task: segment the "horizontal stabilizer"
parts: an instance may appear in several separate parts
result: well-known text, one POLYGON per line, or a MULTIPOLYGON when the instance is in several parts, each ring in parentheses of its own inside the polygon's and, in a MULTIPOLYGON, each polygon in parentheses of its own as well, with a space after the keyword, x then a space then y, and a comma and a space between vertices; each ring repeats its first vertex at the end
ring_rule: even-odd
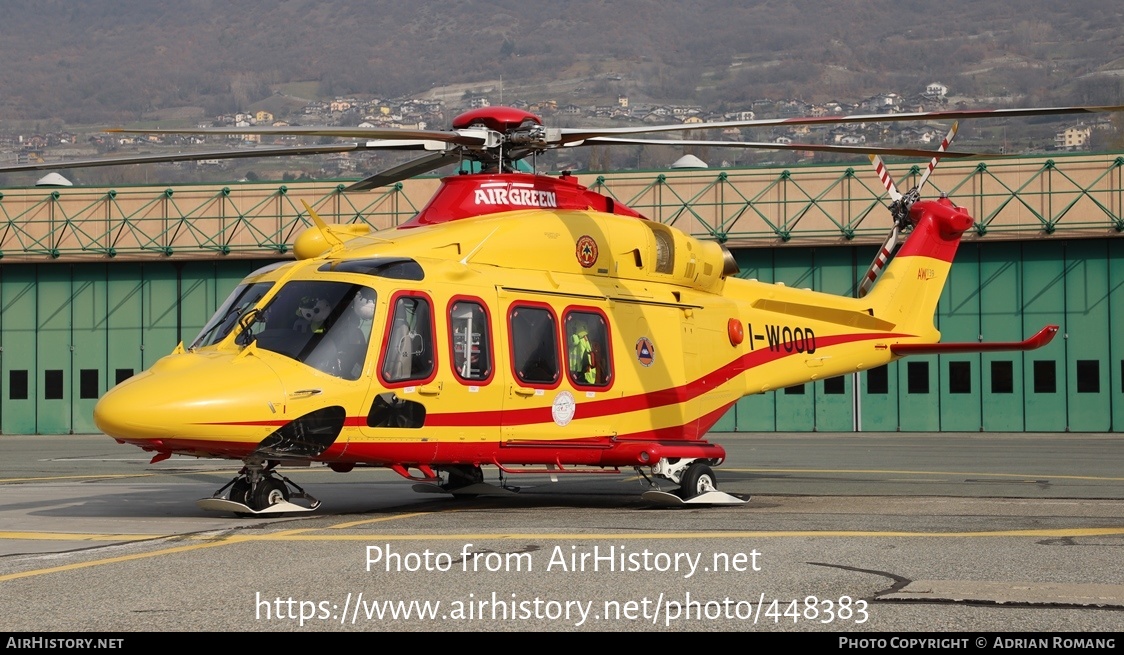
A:
POLYGON ((924 344, 891 344, 890 349, 893 354, 898 355, 945 354, 956 353, 1010 351, 1029 351, 1045 346, 1051 341, 1059 330, 1059 326, 1049 324, 1033 336, 1021 342, 971 342, 924 344))

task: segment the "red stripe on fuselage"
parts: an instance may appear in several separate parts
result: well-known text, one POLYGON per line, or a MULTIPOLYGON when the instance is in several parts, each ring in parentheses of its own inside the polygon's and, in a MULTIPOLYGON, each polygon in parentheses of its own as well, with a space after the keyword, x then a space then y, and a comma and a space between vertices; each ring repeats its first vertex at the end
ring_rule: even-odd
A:
MULTIPOLYGON (((800 353, 762 349, 752 351, 685 385, 632 396, 591 401, 580 403, 580 419, 594 418, 650 409, 687 402, 725 383, 742 372, 782 358, 800 353)), ((551 406, 527 409, 431 414, 426 417, 426 427, 455 427, 464 426, 481 427, 502 425, 509 426, 552 422, 551 406)), ((835 335, 817 338, 817 349, 857 341, 908 336, 894 333, 835 335)))
MULTIPOLYGON (((618 415, 624 413, 647 410, 683 403, 698 397, 750 369, 800 353, 784 351, 782 343, 778 350, 766 349, 754 350, 685 385, 621 398, 611 398, 580 403, 580 418, 584 419, 618 415)), ((553 423, 551 406, 533 408, 464 412, 432 413, 426 416, 424 427, 485 427, 531 425, 539 423, 553 423)), ((905 337, 912 335, 893 333, 862 333, 817 337, 817 349, 866 340, 905 337)), ((288 420, 262 420, 239 422, 204 423, 198 425, 272 426, 279 427, 288 424, 288 420)), ((345 427, 366 427, 366 416, 350 416, 345 421, 345 427)), ((680 430, 683 426, 679 426, 668 430, 680 430)))

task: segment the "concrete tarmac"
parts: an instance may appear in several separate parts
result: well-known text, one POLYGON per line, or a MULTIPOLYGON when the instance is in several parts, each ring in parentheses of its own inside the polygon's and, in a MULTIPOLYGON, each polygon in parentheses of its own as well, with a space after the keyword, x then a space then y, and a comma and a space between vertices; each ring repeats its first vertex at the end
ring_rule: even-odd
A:
MULTIPOLYGON (((696 631, 729 630, 889 633, 1021 631, 1103 639, 1124 628, 1124 434, 711 434, 708 438, 727 447, 728 459, 716 472, 723 491, 753 496, 744 506, 660 509, 640 499, 646 483, 634 475, 509 476, 518 493, 464 500, 414 492, 409 482, 381 468, 339 474, 322 467, 283 469, 284 474, 324 502, 315 513, 269 518, 241 518, 199 510, 194 500, 209 496, 234 475, 240 463, 177 457, 152 465, 147 454, 102 436, 0 436, 0 615, 8 631, 522 631, 535 630, 696 631)), ((496 482, 497 470, 485 467, 488 482, 496 482)))

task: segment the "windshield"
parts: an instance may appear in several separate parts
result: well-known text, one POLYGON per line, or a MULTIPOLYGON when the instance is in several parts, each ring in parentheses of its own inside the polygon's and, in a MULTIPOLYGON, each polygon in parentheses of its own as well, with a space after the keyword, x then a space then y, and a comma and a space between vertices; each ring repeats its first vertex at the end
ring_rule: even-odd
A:
POLYGON ((358 379, 363 369, 374 316, 376 294, 373 289, 361 285, 342 282, 308 281, 292 281, 283 286, 249 326, 250 336, 258 347, 295 359, 323 372, 349 380, 358 379))
POLYGON ((245 310, 257 304, 273 285, 273 281, 239 285, 230 295, 208 322, 189 347, 193 349, 218 343, 227 336, 236 324, 239 317, 245 310))

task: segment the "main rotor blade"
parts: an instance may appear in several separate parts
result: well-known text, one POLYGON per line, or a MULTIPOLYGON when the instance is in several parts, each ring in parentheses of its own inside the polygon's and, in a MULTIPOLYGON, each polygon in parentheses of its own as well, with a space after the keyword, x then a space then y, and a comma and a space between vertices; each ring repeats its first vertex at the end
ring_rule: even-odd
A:
POLYGON ((336 127, 320 126, 294 126, 276 127, 272 126, 248 127, 231 128, 199 128, 153 129, 113 128, 105 130, 110 133, 169 135, 181 134, 231 136, 248 135, 261 135, 322 136, 344 138, 358 138, 394 141, 422 140, 467 146, 485 146, 490 145, 487 131, 466 129, 457 131, 419 130, 387 128, 336 127))
MULTIPOLYGON (((566 144, 571 147, 582 145, 597 144, 667 145, 674 146, 705 146, 729 148, 740 148, 770 150, 787 150, 846 153, 867 155, 872 154, 925 158, 935 157, 937 151, 924 149, 869 146, 853 146, 822 144, 792 143, 785 144, 765 142, 665 139, 624 138, 603 136, 587 138, 582 142, 566 144)), ((981 153, 957 151, 945 151, 940 153, 940 157, 959 158, 991 158, 1012 156, 994 153, 981 153)))
POLYGON ((344 192, 368 190, 397 182, 418 175, 435 170, 456 161, 453 150, 431 154, 383 171, 354 183, 343 189, 344 192))
POLYGON ((50 170, 138 164, 221 159, 254 158, 278 156, 339 153, 366 149, 366 144, 348 143, 313 146, 298 146, 220 150, 167 154, 141 155, 65 161, 33 164, 0 165, 0 172, 10 172, 40 170, 50 170))
POLYGON ((561 144, 601 137, 635 134, 715 129, 761 127, 765 126, 891 122, 954 119, 968 119, 1041 116, 1124 111, 1124 105, 1116 106, 1081 106, 1038 108, 1020 108, 973 110, 942 110, 926 112, 911 112, 887 114, 863 114, 842 116, 800 117, 686 124, 645 126, 621 128, 560 128, 560 137, 557 143, 561 144))

